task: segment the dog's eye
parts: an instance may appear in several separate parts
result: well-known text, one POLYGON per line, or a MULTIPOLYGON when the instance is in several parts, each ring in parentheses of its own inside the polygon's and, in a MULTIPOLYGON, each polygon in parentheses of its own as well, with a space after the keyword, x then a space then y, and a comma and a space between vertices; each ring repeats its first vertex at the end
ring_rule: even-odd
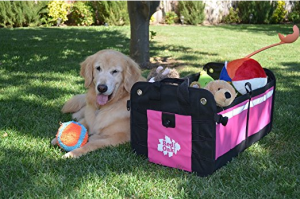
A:
POLYGON ((221 90, 221 88, 218 88, 218 90, 221 90))
POLYGON ((98 66, 95 68, 99 71, 101 71, 101 70, 100 66, 98 66))
POLYGON ((113 74, 115 74, 119 72, 120 71, 114 70, 110 73, 113 74))

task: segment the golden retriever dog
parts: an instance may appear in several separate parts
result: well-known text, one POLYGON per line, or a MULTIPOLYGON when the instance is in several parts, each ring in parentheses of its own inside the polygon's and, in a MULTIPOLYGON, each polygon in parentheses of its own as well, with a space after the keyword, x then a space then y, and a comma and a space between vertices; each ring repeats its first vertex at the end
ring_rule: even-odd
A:
MULTIPOLYGON (((141 71, 138 65, 133 60, 121 53, 113 50, 101 50, 95 54, 87 57, 85 61, 81 63, 81 69, 80 74, 85 80, 85 87, 89 89, 86 94, 77 95, 72 98, 63 106, 62 111, 64 113, 74 113, 72 118, 75 118, 88 129, 89 135, 88 143, 81 147, 67 153, 62 157, 69 158, 76 158, 89 152, 109 146, 115 146, 130 141, 130 113, 127 109, 126 104, 130 97, 130 90, 134 83, 138 81, 144 81, 144 79, 141 75, 141 71)), ((57 143, 57 139, 55 137, 51 143, 56 146, 57 143)))

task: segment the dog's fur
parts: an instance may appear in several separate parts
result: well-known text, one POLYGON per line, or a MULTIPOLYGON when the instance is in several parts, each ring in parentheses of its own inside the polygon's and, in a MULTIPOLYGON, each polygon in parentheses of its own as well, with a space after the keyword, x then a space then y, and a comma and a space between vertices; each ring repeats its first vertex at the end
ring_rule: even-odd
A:
MULTIPOLYGON (((75 158, 97 149, 106 147, 107 146, 114 146, 130 141, 130 113, 126 107, 127 100, 129 99, 131 88, 135 82, 146 80, 141 76, 141 72, 139 67, 133 60, 119 52, 112 50, 102 50, 93 55, 89 56, 85 61, 81 63, 81 70, 80 74, 85 78, 85 85, 88 89, 86 94, 77 95, 72 98, 63 106, 62 111, 64 113, 74 113, 72 118, 75 118, 88 129, 89 135, 89 140, 87 144, 82 147, 69 152, 63 156, 75 158), (101 90, 101 86, 106 86, 104 90, 101 90)), ((57 139, 55 138, 50 142, 54 145, 57 144, 57 139)))

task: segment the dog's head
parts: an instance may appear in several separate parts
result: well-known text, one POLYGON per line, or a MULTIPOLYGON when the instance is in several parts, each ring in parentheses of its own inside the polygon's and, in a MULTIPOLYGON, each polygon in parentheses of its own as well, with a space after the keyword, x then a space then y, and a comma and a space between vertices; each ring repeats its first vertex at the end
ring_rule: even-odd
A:
POLYGON ((80 74, 85 78, 85 87, 95 89, 97 103, 100 105, 104 105, 116 97, 119 97, 120 94, 125 92, 128 94, 130 91, 133 84, 141 79, 141 72, 139 67, 133 60, 121 53, 113 50, 102 50, 93 55, 89 56, 85 61, 81 63, 81 70, 80 74))

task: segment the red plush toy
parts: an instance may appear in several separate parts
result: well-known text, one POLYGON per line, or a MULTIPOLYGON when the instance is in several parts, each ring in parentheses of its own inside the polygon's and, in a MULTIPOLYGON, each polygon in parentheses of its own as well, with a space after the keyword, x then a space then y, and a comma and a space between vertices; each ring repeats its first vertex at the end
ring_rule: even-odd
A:
POLYGON ((264 70, 259 63, 255 60, 250 58, 252 56, 262 51, 275 46, 283 44, 292 43, 298 39, 299 35, 299 29, 295 24, 293 27, 293 34, 290 34, 285 37, 279 33, 278 35, 281 41, 277 43, 267 46, 252 53, 243 58, 231 61, 228 64, 226 63, 220 74, 220 80, 224 80, 232 83, 238 92, 242 94, 247 94, 246 87, 246 83, 251 83, 251 89, 254 90, 263 87, 267 84, 267 77, 264 70))

